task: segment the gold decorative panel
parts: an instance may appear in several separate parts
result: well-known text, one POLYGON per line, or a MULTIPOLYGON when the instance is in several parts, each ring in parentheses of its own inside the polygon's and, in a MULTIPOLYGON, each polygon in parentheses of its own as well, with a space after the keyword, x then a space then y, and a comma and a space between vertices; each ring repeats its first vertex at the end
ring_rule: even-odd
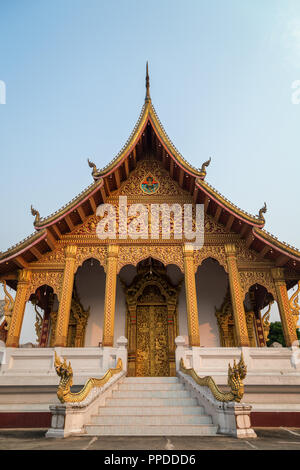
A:
POLYGON ((169 376, 168 339, 167 310, 167 305, 139 305, 137 308, 137 338, 136 361, 136 376, 169 376))

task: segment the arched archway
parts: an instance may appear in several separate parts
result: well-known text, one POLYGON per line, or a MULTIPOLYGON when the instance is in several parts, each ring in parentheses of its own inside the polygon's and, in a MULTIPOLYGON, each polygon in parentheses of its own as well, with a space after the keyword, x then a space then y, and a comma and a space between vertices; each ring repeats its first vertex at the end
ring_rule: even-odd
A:
POLYGON ((20 337, 20 345, 25 344, 44 348, 50 346, 51 330, 51 313, 58 310, 58 299, 53 287, 47 284, 42 284, 36 288, 34 292, 30 294, 29 298, 26 304, 20 337))
POLYGON ((270 325, 271 308, 275 301, 273 294, 269 292, 267 288, 259 283, 255 283, 250 286, 248 291, 245 296, 244 305, 250 346, 266 347, 270 325))

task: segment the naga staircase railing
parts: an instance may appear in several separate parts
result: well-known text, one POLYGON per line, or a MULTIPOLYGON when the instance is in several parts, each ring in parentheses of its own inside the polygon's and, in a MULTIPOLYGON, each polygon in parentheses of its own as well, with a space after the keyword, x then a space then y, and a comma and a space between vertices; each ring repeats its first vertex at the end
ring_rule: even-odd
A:
POLYGON ((230 388, 230 392, 222 392, 216 384, 214 380, 211 376, 199 377, 193 368, 189 368, 189 369, 184 366, 183 358, 181 358, 180 363, 180 371, 189 376, 199 385, 208 387, 216 400, 223 402, 229 402, 231 401, 240 402, 244 394, 244 387, 243 380, 246 376, 247 372, 247 368, 245 364, 243 358, 242 354, 240 360, 238 364, 236 364, 235 360, 232 368, 228 363, 228 384, 230 388))
POLYGON ((79 392, 75 393, 71 392, 71 387, 73 384, 73 371, 71 365, 71 363, 67 364, 66 357, 62 363, 55 351, 55 369, 57 374, 60 378, 60 382, 58 386, 57 395, 61 403, 79 403, 83 401, 89 394, 93 388, 98 388, 102 387, 116 374, 120 373, 123 369, 122 359, 121 361, 120 357, 117 362, 116 368, 110 368, 100 379, 94 378, 90 378, 79 392))

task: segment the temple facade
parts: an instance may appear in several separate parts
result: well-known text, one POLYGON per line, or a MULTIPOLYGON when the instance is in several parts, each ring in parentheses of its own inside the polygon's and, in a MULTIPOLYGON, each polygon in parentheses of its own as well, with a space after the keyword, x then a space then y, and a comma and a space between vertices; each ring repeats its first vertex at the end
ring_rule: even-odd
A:
POLYGON ((208 161, 199 169, 192 167, 179 153, 168 137, 159 120, 150 98, 149 77, 147 72, 145 101, 138 121, 124 148, 106 167, 100 170, 91 161, 93 184, 54 214, 44 218, 33 208, 35 234, 0 255, 0 277, 6 292, 5 318, 1 326, 1 337, 7 348, 18 348, 26 303, 33 303, 36 310, 37 348, 66 347, 114 347, 119 336, 128 339, 128 375, 166 376, 175 374, 175 337, 182 336, 189 347, 265 347, 268 336, 270 308, 273 302, 277 302, 287 347, 298 341, 296 332, 298 317, 296 297, 289 299, 288 290, 300 281, 300 252, 264 231, 266 204, 256 216, 247 213, 230 202, 206 181, 208 161), (178 224, 184 219, 186 207, 191 207, 191 226, 193 234, 200 229, 203 233, 203 244, 196 248, 178 224), (196 224, 196 208, 201 205, 203 212, 202 230, 196 224), (158 213, 159 221, 154 234, 154 208, 158 213), (169 223, 163 220, 163 211, 168 206, 169 223), (7 286, 16 290, 15 299, 7 291, 7 286))

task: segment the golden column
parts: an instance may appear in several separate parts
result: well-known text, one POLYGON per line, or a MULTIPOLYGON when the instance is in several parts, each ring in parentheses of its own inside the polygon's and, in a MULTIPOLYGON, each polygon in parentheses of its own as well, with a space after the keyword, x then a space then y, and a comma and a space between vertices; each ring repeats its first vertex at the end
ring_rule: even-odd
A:
POLYGON ((194 262, 194 252, 193 247, 188 245, 184 245, 183 250, 184 259, 185 281, 186 296, 187 312, 188 322, 189 342, 190 346, 200 346, 199 322, 198 317, 198 311, 196 289, 195 275, 194 262))
POLYGON ((285 280, 284 276, 284 272, 283 268, 273 268, 271 271, 274 280, 276 291, 279 309, 284 336, 287 347, 291 347, 294 341, 298 341, 295 324, 291 311, 289 301, 285 280))
POLYGON ((225 244, 225 251, 227 262, 228 267, 229 281, 231 296, 234 317, 235 331, 236 329, 237 346, 249 346, 249 341, 246 318, 243 301, 244 301, 244 295, 241 286, 240 282, 240 278, 237 265, 236 253, 236 249, 235 244, 225 244))
POLYGON ((114 336, 114 327, 115 305, 116 292, 117 270, 118 259, 119 245, 109 245, 107 254, 106 273, 105 301, 104 310, 104 316, 103 339, 103 346, 113 346, 114 336))
POLYGON ((19 272, 18 282, 16 296, 13 309, 12 316, 7 338, 6 345, 8 347, 18 347, 21 330, 24 314, 29 286, 32 274, 30 270, 25 269, 19 272))
POLYGON ((67 339, 71 304, 73 288, 75 269, 75 265, 77 249, 77 245, 68 245, 65 249, 65 265, 62 286, 61 296, 60 300, 56 326, 55 339, 54 346, 60 346, 65 347, 67 343, 67 339))

